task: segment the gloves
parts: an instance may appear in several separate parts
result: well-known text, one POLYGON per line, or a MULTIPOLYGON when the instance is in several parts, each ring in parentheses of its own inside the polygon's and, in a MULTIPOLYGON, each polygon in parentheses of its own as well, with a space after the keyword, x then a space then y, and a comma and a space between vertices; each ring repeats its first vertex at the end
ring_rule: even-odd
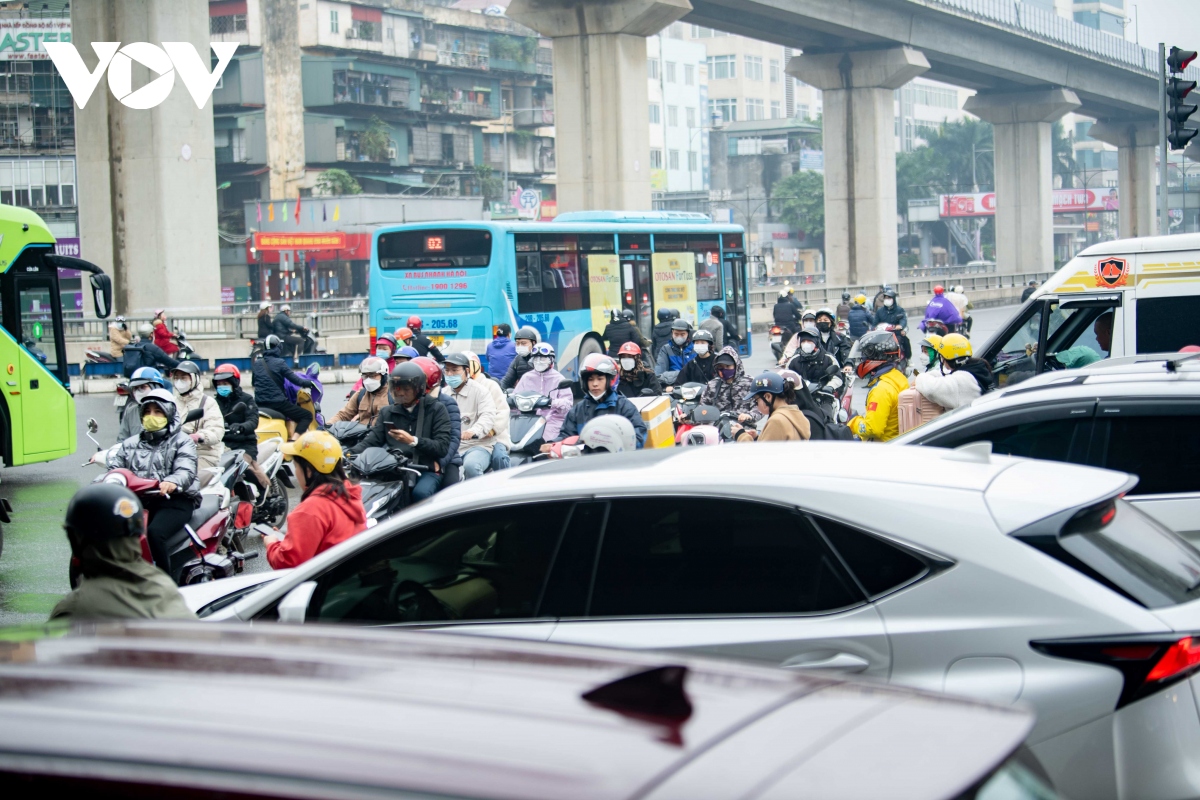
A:
POLYGON ((189 436, 193 442, 199 444, 201 436, 199 433, 190 433, 189 436))

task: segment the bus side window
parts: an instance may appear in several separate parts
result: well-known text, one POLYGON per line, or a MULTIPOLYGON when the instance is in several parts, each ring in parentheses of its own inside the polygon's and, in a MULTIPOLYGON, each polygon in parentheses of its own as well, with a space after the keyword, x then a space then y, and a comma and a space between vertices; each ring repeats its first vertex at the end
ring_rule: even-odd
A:
POLYGON ((521 314, 544 311, 542 284, 541 257, 536 253, 517 253, 516 258, 516 270, 518 289, 518 308, 521 314))
POLYGON ((542 276, 544 311, 560 311, 577 310, 583 307, 579 258, 577 252, 542 253, 542 276))

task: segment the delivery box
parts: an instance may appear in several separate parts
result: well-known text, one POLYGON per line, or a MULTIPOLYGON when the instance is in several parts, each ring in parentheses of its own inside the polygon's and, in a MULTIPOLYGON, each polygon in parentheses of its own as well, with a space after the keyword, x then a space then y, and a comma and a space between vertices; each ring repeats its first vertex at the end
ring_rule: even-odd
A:
POLYGON ((628 398, 637 407, 648 430, 644 448, 661 448, 674 446, 674 427, 671 417, 671 408, 670 399, 666 396, 640 397, 628 398))

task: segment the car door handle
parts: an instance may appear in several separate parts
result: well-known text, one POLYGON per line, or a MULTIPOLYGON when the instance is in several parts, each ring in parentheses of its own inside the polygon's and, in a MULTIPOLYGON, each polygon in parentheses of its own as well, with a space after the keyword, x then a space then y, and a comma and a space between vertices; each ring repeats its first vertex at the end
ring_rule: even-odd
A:
POLYGON ((801 654, 788 659, 780 665, 785 668, 797 669, 833 670, 850 673, 859 673, 868 669, 870 665, 866 659, 853 654, 842 652, 838 652, 831 655, 801 654))

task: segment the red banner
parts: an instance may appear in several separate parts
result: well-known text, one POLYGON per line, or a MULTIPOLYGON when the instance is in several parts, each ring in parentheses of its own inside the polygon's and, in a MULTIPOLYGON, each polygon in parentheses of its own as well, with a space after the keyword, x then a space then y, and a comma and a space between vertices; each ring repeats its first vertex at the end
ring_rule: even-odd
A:
POLYGON ((346 249, 346 234, 342 232, 312 233, 283 233, 255 232, 254 237, 254 247, 258 250, 309 250, 332 249, 346 249))
MULTIPOLYGON (((1084 189, 1061 189, 1053 191, 1053 213, 1118 211, 1119 207, 1116 188, 1084 189)), ((994 192, 972 193, 939 196, 941 218, 954 217, 956 218, 994 216, 996 207, 996 196, 994 192)))

